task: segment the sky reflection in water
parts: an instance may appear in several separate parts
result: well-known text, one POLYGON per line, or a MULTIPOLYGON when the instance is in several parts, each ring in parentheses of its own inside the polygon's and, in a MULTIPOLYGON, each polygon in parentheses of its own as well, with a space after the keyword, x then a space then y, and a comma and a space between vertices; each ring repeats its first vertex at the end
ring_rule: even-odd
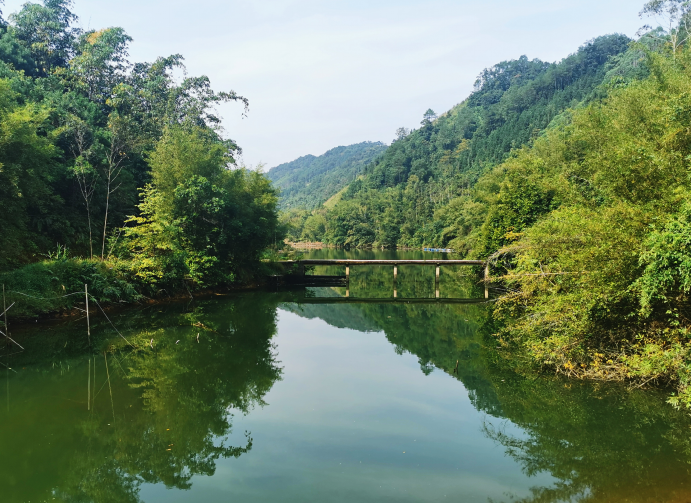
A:
MULTIPOLYGON (((238 460, 219 461, 216 477, 194 480, 199 500, 224 501, 230 493, 242 501, 479 501, 503 498, 508 492, 524 496, 531 485, 549 483, 550 477, 544 475, 528 480, 514 461, 506 457, 503 450, 481 433, 484 416, 476 411, 461 383, 439 371, 424 376, 416 357, 409 354, 398 356, 381 333, 367 333, 331 327, 319 319, 307 320, 287 311, 279 311, 277 343, 279 358, 284 368, 283 378, 264 398, 269 405, 233 422, 236 431, 250 429, 255 443, 252 451, 238 460)), ((145 501, 170 501, 170 495, 146 488, 142 493, 145 501)), ((508 431, 518 435, 517 429, 508 424, 508 431)), ((171 501, 187 501, 187 494, 171 501)))
MULTIPOLYGON (((0 375, 0 447, 0 492, 3 501, 187 502, 246 501, 686 501, 689 496, 689 418, 663 404, 663 396, 653 392, 517 376, 496 362, 486 338, 488 315, 485 305, 308 304, 304 295, 342 295, 339 288, 301 292, 253 292, 121 313, 113 320, 136 349, 132 349, 100 320, 94 320, 93 339, 89 348, 82 321, 14 331, 28 351, 0 359, 17 373, 4 368, 0 375)), ((351 286, 389 289, 391 271, 357 271, 351 286)), ((441 278, 445 291, 472 294, 477 281, 449 273, 441 278)), ((426 286, 428 272, 411 270, 407 278, 426 286)))

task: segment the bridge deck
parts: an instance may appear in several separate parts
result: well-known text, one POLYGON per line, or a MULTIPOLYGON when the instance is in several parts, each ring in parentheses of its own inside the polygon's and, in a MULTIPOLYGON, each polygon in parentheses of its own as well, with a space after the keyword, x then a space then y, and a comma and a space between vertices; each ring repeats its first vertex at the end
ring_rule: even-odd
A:
MULTIPOLYGON (((277 263, 287 266, 297 265, 297 274, 289 274, 286 279, 294 284, 331 283, 345 279, 345 283, 349 287, 350 279, 350 269, 354 266, 393 266, 394 297, 397 297, 396 284, 398 273, 398 265, 436 266, 436 271, 435 277, 436 297, 440 297, 439 287, 441 266, 457 265, 462 266, 484 266, 485 298, 489 298, 488 281, 489 283, 489 262, 474 260, 368 260, 342 259, 306 259, 295 261, 281 261, 277 263), (311 277, 305 274, 305 266, 320 265, 345 266, 345 278, 337 276, 323 276, 311 277)), ((349 288, 346 292, 346 297, 349 297, 349 288)))

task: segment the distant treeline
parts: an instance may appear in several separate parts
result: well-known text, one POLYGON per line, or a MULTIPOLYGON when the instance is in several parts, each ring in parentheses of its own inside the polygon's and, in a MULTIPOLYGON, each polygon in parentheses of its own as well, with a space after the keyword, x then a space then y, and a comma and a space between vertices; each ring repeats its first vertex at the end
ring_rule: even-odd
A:
POLYGON ((629 48, 631 40, 622 34, 598 38, 584 45, 574 54, 555 64, 525 58, 503 62, 483 72, 475 84, 475 91, 464 102, 438 117, 431 109, 425 114, 420 128, 411 132, 401 127, 393 144, 377 159, 365 167, 362 177, 352 182, 334 207, 313 212, 293 211, 283 216, 293 240, 309 240, 354 247, 430 246, 459 248, 467 251, 470 245, 466 236, 471 229, 476 235, 482 226, 484 214, 471 214, 472 222, 459 221, 457 208, 469 199, 479 177, 510 156, 512 152, 543 134, 547 129, 569 121, 569 109, 600 98, 606 93, 601 84, 624 72, 628 77, 645 73, 645 67, 637 65, 641 51, 629 48))

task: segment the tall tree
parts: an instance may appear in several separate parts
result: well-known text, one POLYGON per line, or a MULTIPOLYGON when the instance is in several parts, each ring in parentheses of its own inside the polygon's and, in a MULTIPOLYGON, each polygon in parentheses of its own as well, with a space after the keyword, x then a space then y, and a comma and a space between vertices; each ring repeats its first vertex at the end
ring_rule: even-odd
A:
POLYGON ((120 180, 129 152, 133 150, 138 142, 135 136, 132 134, 131 127, 127 119, 114 112, 110 116, 108 121, 107 142, 103 168, 105 183, 105 210, 102 240, 101 259, 105 259, 105 247, 107 235, 110 204, 112 195, 117 192, 121 185, 120 180))
MULTIPOLYGON (((641 17, 645 16, 654 18, 659 25, 665 30, 664 34, 665 40, 669 42, 671 46, 673 57, 676 57, 679 48, 688 42, 691 37, 691 1, 685 0, 650 0, 645 4, 643 9, 640 14, 641 17)), ((639 32, 649 32, 653 27, 646 25, 639 32)), ((656 36, 653 31, 652 36, 656 36)))
POLYGON ((71 12, 72 0, 43 0, 43 5, 27 2, 18 13, 12 14, 10 17, 16 37, 25 44, 32 54, 43 74, 47 74, 57 67, 65 67, 74 54, 76 40, 82 30, 71 26, 77 20, 77 16, 71 12))
POLYGON ((424 126, 430 125, 437 117, 437 115, 431 108, 427 110, 423 116, 423 119, 421 123, 424 126))
POLYGON ((402 140, 406 137, 411 133, 410 129, 403 127, 401 127, 396 129, 396 137, 394 141, 402 140))
POLYGON ((79 53, 70 62, 69 72, 76 84, 84 89, 88 99, 103 104, 110 98, 117 85, 125 79, 125 73, 129 66, 127 46, 133 39, 121 28, 109 28, 103 30, 84 33, 79 39, 78 48, 79 53))
POLYGON ((71 116, 68 120, 66 127, 70 132, 73 139, 73 142, 70 148, 74 160, 74 164, 72 170, 74 177, 77 181, 80 193, 86 209, 89 235, 89 248, 90 258, 93 258, 93 243, 91 209, 91 205, 96 186, 98 179, 98 175, 91 163, 93 155, 92 146, 93 138, 93 134, 86 122, 75 116, 71 116))

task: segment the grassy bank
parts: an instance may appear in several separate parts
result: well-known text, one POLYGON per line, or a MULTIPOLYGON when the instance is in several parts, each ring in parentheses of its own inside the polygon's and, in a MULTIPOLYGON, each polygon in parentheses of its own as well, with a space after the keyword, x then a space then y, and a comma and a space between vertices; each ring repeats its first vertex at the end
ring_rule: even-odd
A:
POLYGON ((85 298, 84 291, 87 284, 90 297, 100 304, 109 303, 134 302, 141 298, 142 286, 131 281, 127 269, 121 265, 94 260, 74 259, 62 259, 60 260, 48 260, 32 264, 10 272, 0 273, 0 283, 5 289, 5 299, 7 306, 13 305, 8 314, 13 318, 26 318, 67 311, 84 302, 85 298))
POLYGON ((300 255, 293 250, 279 251, 268 249, 262 254, 262 258, 251 269, 243 270, 235 282, 200 283, 187 276, 169 274, 163 281, 152 282, 148 276, 141 274, 138 262, 119 259, 105 260, 59 257, 31 264, 15 270, 0 273, 0 289, 4 286, 6 306, 12 306, 8 313, 12 319, 26 319, 40 316, 67 312, 85 303, 85 284, 91 300, 101 305, 124 304, 150 299, 165 299, 218 289, 233 288, 244 288, 262 283, 265 278, 279 272, 276 262, 280 260, 296 260, 300 255))

